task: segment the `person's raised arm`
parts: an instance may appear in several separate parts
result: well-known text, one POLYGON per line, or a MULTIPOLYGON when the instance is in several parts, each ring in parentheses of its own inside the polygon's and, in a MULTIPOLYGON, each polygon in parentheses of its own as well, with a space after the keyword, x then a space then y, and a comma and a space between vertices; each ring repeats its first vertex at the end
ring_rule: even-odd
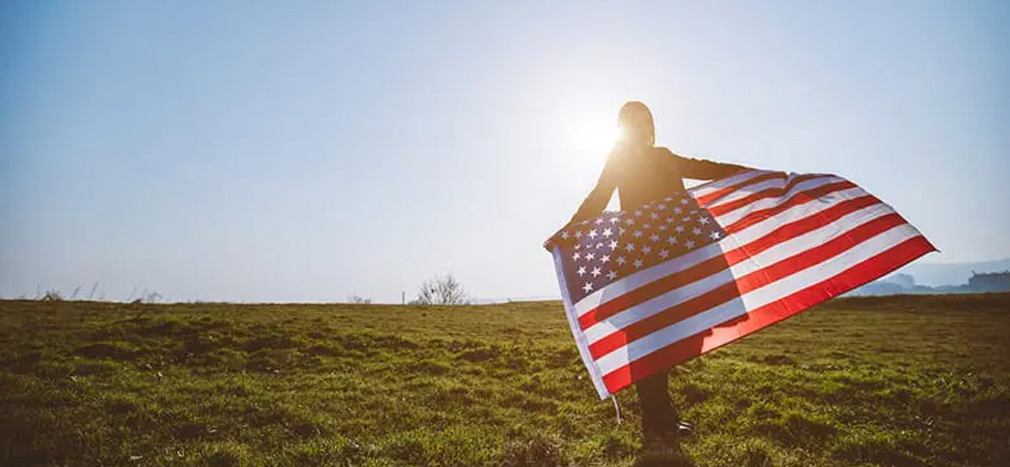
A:
POLYGON ((612 153, 608 158, 607 162, 595 186, 580 206, 568 224, 569 225, 586 220, 588 220, 602 213, 609 202, 618 181, 615 154, 612 153))
POLYGON ((684 157, 670 151, 671 159, 677 170, 683 178, 687 178, 701 180, 712 180, 727 177, 744 170, 752 170, 748 167, 734 164, 720 163, 707 160, 684 157))

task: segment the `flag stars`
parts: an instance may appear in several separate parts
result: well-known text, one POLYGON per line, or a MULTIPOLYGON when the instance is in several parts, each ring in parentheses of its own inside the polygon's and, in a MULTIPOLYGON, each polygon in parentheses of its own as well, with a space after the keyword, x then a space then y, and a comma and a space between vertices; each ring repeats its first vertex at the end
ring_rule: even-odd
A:
POLYGON ((591 272, 591 274, 594 276, 592 277, 597 277, 601 274, 601 270, 599 267, 595 267, 591 272))
POLYGON ((568 239, 570 235, 569 235, 568 231, 563 231, 561 237, 561 238, 566 240, 568 239))
POLYGON ((597 218, 594 223, 597 225, 601 224, 605 221, 601 218, 597 218))
POLYGON ((572 257, 573 259, 573 261, 577 261, 580 259, 581 255, 579 252, 575 252, 572 257))
POLYGON ((642 236, 642 232, 638 230, 636 230, 632 235, 637 238, 638 238, 642 236))
POLYGON ((681 225, 677 225, 674 230, 678 233, 682 233, 685 230, 683 226, 681 225))
POLYGON ((587 235, 592 239, 596 239, 594 238, 598 235, 596 231, 596 230, 590 230, 589 234, 587 235))
POLYGON ((661 250, 659 253, 660 256, 665 259, 668 258, 669 254, 669 251, 664 249, 665 250, 661 250))
POLYGON ((611 228, 605 228, 602 235, 606 238, 608 238, 613 234, 611 228))
POLYGON ((683 211, 684 210, 680 207, 678 206, 673 209, 674 213, 679 214, 681 214, 683 211))
POLYGON ((627 261, 626 260, 623 256, 619 256, 616 260, 616 261, 619 265, 623 265, 626 264, 627 261))
POLYGON ((674 244, 678 244, 679 242, 677 238, 673 236, 669 236, 666 240, 669 244, 673 245, 674 244))
POLYGON ((689 240, 685 242, 685 246, 687 249, 691 249, 694 247, 695 243, 693 240, 689 240))
POLYGON ((582 288, 587 293, 593 290, 593 286, 591 282, 587 282, 582 288))
POLYGON ((652 220, 657 220, 659 217, 658 213, 654 212, 653 211, 650 215, 650 218, 654 219, 652 220))
POLYGON ((710 236, 713 240, 717 240, 721 238, 721 236, 720 232, 716 231, 711 231, 710 236))
POLYGON ((575 237, 578 239, 581 239, 583 235, 581 231, 576 231, 575 237))
POLYGON ((710 219, 706 217, 702 216, 700 216, 698 220, 698 222, 702 225, 707 225, 710 221, 710 219))
POLYGON ((640 250, 644 253, 642 254, 647 254, 651 252, 651 247, 647 246, 642 246, 644 247, 640 250))
POLYGON ((612 280, 616 279, 617 275, 615 271, 611 271, 606 274, 608 279, 612 280))
POLYGON ((701 230, 700 228, 696 227, 692 229, 692 233, 695 235, 700 235, 702 231, 701 230))
POLYGON ((608 255, 603 255, 600 260, 604 264, 610 261, 610 256, 608 255))
POLYGON ((633 243, 627 243, 626 246, 626 250, 630 251, 634 251, 635 249, 635 244, 633 243))
POLYGON ((595 254, 593 253, 587 253, 585 256, 586 260, 589 261, 595 259, 595 254))
POLYGON ((633 265, 636 269, 641 267, 643 265, 643 261, 640 259, 636 259, 633 263, 633 265))
POLYGON ((579 276, 583 276, 586 272, 586 270, 585 266, 580 266, 577 271, 577 273, 579 276))
POLYGON ((613 250, 617 248, 618 244, 619 243, 615 240, 612 240, 609 245, 610 249, 613 250))
POLYGON ((642 211, 640 210, 636 210, 635 212, 634 210, 634 215, 637 217, 642 215, 642 211))

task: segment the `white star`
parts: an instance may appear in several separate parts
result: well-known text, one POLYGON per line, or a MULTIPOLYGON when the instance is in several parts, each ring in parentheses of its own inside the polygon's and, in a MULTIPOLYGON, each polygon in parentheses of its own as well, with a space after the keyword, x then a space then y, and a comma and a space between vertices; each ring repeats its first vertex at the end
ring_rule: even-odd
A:
POLYGON ((616 217, 612 217, 610 220, 611 223, 615 223, 619 222, 619 221, 618 217, 614 216, 616 217))
POLYGON ((636 246, 632 243, 628 243, 627 245, 626 243, 626 249, 629 251, 634 251, 635 247, 636 246))
POLYGON ((641 216, 642 212, 641 210, 636 210, 635 212, 634 210, 634 214, 637 218, 637 216, 641 216))
POLYGON ((599 218, 597 218, 594 223, 598 225, 603 223, 604 222, 603 219, 599 218))
POLYGON ((592 283, 588 282, 583 286, 583 290, 588 293, 589 291, 593 290, 593 288, 592 283))
POLYGON ((623 228, 619 228, 619 235, 623 235, 626 231, 627 230, 622 227, 623 228))
POLYGON ((665 231, 667 228, 667 226, 665 225, 659 225, 658 228, 661 231, 665 231))
POLYGON ((671 244, 677 244, 678 242, 677 238, 672 236, 668 236, 670 237, 667 237, 667 242, 671 244))
POLYGON ((609 255, 603 255, 601 258, 601 263, 607 263, 610 259, 609 255))
POLYGON ((657 208, 660 210, 666 209, 667 205, 663 203, 661 203, 657 205, 657 208))
POLYGON ((665 200, 663 201, 669 202, 673 200, 673 197, 668 196, 662 199, 665 200))
POLYGON ((569 238, 569 234, 568 231, 563 231, 561 236, 563 239, 567 239, 569 238))
POLYGON ((680 204, 684 205, 688 204, 688 202, 687 200, 682 198, 679 202, 680 202, 680 204))
POLYGON ((619 256, 616 261, 620 265, 624 265, 626 262, 625 258, 623 256, 619 256))
POLYGON ((596 248, 598 248, 598 249, 603 247, 603 243, 597 243, 596 248))
POLYGON ((590 238, 595 239, 595 238, 598 234, 597 235, 596 230, 591 230, 588 235, 589 235, 590 238))
POLYGON ((648 229, 651 227, 651 224, 647 223, 643 225, 643 228, 648 229))
POLYGON ((703 225, 707 225, 709 222, 709 218, 705 217, 701 216, 703 217, 699 217, 698 222, 703 225))
POLYGON ((691 222, 691 220, 692 220, 690 216, 686 216, 682 218, 682 222, 687 223, 691 222))
POLYGON ((599 267, 596 267, 595 269, 594 267, 591 273, 593 276, 594 277, 598 277, 601 273, 601 271, 599 267))
POLYGON ((595 259, 595 257, 594 253, 587 253, 585 257, 587 261, 591 261, 591 260, 595 259))
POLYGON ((629 217, 625 221, 624 220, 625 224, 630 225, 634 224, 634 220, 633 219, 629 217))
POLYGON ((643 232, 639 231, 636 230, 633 234, 633 236, 637 238, 640 237, 641 237, 642 233, 643 232))
POLYGON ((578 261, 580 259, 581 255, 579 252, 575 252, 573 255, 573 259, 574 261, 578 261))
POLYGON ((643 263, 641 259, 636 259, 633 264, 635 268, 639 268, 641 267, 643 263))
POLYGON ((714 240, 718 240, 721 236, 721 234, 717 231, 713 231, 710 233, 710 237, 714 240))
POLYGON ((609 245, 610 249, 613 250, 618 246, 618 242, 616 241, 611 241, 609 245))
POLYGON ((681 225, 677 225, 674 230, 678 233, 682 233, 684 231, 684 227, 681 225))
POLYGON ((677 214, 681 214, 683 212, 682 208, 678 207, 675 207, 673 211, 677 214))
POLYGON ((685 243, 685 247, 688 249, 694 248, 693 247, 695 242, 691 240, 689 240, 685 243))
POLYGON ((700 235, 701 233, 701 229, 697 227, 696 227, 692 229, 692 233, 695 235, 700 235))
POLYGON ((603 236, 606 237, 610 237, 612 234, 612 229, 610 228, 605 228, 603 232, 603 236))
POLYGON ((576 238, 581 238, 583 234, 582 233, 581 231, 576 231, 576 235, 575 233, 576 238))
POLYGON ((658 234, 655 233, 650 236, 650 240, 654 241, 654 242, 659 240, 659 238, 660 238, 658 234))
POLYGON ((615 271, 611 271, 607 274, 607 278, 611 280, 615 279, 617 275, 615 271))
POLYGON ((580 276, 583 276, 586 272, 586 268, 583 266, 582 266, 577 270, 577 274, 580 276))
POLYGON ((659 218, 659 216, 656 212, 652 212, 650 215, 651 218, 655 220, 659 218))
POLYGON ((661 257, 666 258, 669 256, 669 251, 664 249, 659 253, 661 257))
POLYGON ((643 254, 647 254, 651 252, 651 247, 650 247, 646 245, 642 249, 643 254))

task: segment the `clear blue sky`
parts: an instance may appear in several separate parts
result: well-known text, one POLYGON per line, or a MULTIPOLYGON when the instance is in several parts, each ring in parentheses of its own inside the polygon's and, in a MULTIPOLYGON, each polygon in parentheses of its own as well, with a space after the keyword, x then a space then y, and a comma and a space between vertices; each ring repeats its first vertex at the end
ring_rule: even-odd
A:
POLYGON ((618 108, 627 99, 644 100, 656 113, 658 142, 680 153, 793 172, 831 172, 845 176, 892 204, 943 250, 928 261, 972 261, 1010 257, 1010 3, 1004 1, 728 2, 491 2, 11 1, 0 2, 0 296, 34 295, 37 286, 71 292, 78 284, 124 300, 135 288, 161 292, 170 300, 333 301, 355 294, 398 303, 401 290, 412 296, 423 278, 450 271, 478 298, 557 294, 552 262, 540 243, 571 215, 601 170, 618 108))

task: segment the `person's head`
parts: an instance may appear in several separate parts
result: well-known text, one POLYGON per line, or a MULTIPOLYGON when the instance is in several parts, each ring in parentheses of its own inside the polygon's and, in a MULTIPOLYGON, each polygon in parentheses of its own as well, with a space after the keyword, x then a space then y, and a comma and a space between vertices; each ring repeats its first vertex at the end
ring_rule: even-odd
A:
POLYGON ((650 146, 655 145, 655 132, 653 119, 650 109, 644 104, 637 101, 629 101, 622 106, 619 112, 618 120, 618 124, 622 132, 622 137, 626 142, 637 145, 650 146))

